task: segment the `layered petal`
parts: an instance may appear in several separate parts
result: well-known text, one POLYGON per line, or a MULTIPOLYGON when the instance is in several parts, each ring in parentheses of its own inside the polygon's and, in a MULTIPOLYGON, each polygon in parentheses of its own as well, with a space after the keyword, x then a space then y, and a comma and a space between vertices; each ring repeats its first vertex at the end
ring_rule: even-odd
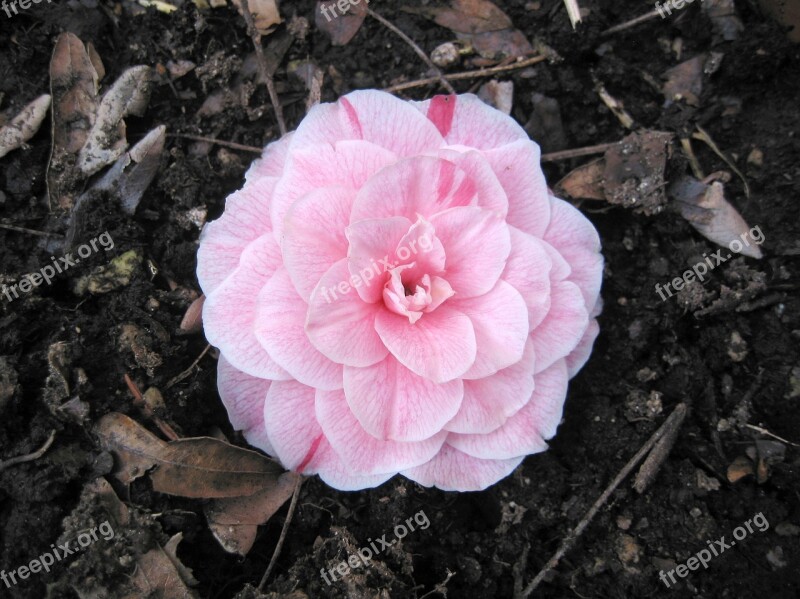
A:
POLYGON ((526 304, 528 312, 528 323, 531 330, 537 327, 543 321, 550 309, 551 302, 550 293, 550 274, 553 264, 553 260, 541 242, 535 238, 514 227, 510 227, 511 250, 501 277, 505 281, 513 286, 522 296, 526 304))
POLYGON ((275 456, 275 451, 270 442, 265 428, 264 413, 264 405, 271 381, 267 379, 253 377, 233 367, 221 354, 218 361, 217 378, 217 386, 220 397, 227 411, 229 419, 234 430, 241 431, 248 443, 271 455, 275 456))
POLYGON ((412 222, 406 217, 398 217, 364 220, 353 223, 345 231, 349 243, 348 254, 348 266, 350 275, 357 278, 356 292, 366 302, 375 303, 381 298, 388 271, 396 265, 395 250, 400 242, 408 232, 412 222))
POLYGON ((566 358, 566 362, 568 369, 570 378, 574 377, 583 367, 588 360, 590 356, 596 339, 599 334, 599 325, 596 319, 592 319, 589 323, 585 333, 576 347, 566 358))
POLYGON ((546 318, 531 334, 536 356, 536 369, 537 373, 547 368, 558 360, 565 357, 577 347, 589 323, 589 318, 580 289, 573 283, 566 280, 553 284, 551 291, 551 308, 546 318))

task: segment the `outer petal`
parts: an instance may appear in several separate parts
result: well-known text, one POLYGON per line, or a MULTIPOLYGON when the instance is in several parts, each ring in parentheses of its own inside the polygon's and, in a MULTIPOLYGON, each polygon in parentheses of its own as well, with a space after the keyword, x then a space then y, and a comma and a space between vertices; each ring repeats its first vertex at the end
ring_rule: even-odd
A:
POLYGON ((367 368, 344 367, 344 388, 348 404, 361 425, 370 435, 379 439, 411 442, 424 440, 435 435, 458 412, 464 393, 464 386, 460 378, 441 384, 434 383, 413 373, 400 364, 392 355, 382 361, 367 368))
POLYGON ((441 448, 447 433, 443 431, 428 439, 418 442, 381 441, 371 436, 361 427, 348 405, 343 391, 322 391, 318 390, 316 394, 316 412, 317 418, 326 436, 337 453, 352 471, 364 474, 396 473, 397 471, 424 463, 432 458, 441 448))
POLYGON ((342 259, 330 268, 325 274, 311 297, 306 324, 306 331, 312 344, 327 357, 334 362, 351 366, 369 366, 381 361, 388 355, 388 351, 375 329, 375 318, 378 311, 384 309, 382 305, 366 303, 352 288, 346 293, 334 291, 340 283, 349 281, 350 276, 346 259, 342 259))
POLYGON ((513 227, 509 227, 511 240, 511 251, 501 278, 513 286, 522 296, 526 304, 528 312, 529 328, 534 329, 543 321, 550 309, 551 302, 550 295, 551 282, 550 277, 553 261, 549 254, 541 242, 533 237, 513 227))
POLYGON ((579 211, 567 202, 551 196, 552 217, 544 237, 566 260, 570 264, 571 272, 569 279, 577 284, 583 295, 588 311, 594 306, 601 288, 603 269, 603 258, 600 253, 601 247, 599 236, 591 222, 579 211))
POLYGON ((536 369, 538 373, 547 368, 558 360, 565 357, 576 348, 589 324, 589 318, 580 291, 576 285, 568 281, 563 281, 553 284, 551 291, 551 309, 544 321, 531 333, 536 355, 536 369))
POLYGON ((525 456, 506 460, 482 460, 468 455, 447 444, 445 444, 435 458, 424 464, 401 472, 406 477, 426 487, 434 486, 445 491, 481 491, 503 479, 516 469, 523 460, 525 456))
POLYGON ((566 358, 566 362, 568 369, 570 378, 574 377, 577 373, 583 367, 590 357, 594 343, 599 333, 599 325, 596 319, 592 319, 589 324, 585 333, 578 345, 566 358))
POLYGON ((229 419, 234 430, 241 430, 247 442, 271 455, 276 455, 266 432, 264 420, 264 403, 272 381, 266 379, 253 377, 242 372, 232 366, 221 354, 218 362, 217 381, 218 391, 228 413, 229 419))
POLYGON ((521 409, 530 399, 535 387, 534 373, 535 357, 532 340, 528 339, 523 357, 519 362, 492 375, 481 379, 464 381, 464 399, 456 416, 444 426, 445 430, 458 433, 485 434, 497 429, 511 416, 521 409))
POLYGON ((256 337, 278 364, 286 370, 297 380, 312 387, 324 389, 338 389, 342 387, 342 366, 331 361, 316 349, 310 342, 305 331, 307 305, 299 296, 293 286, 285 268, 280 268, 264 287, 258 295, 256 318, 256 337))
POLYGON ((496 284, 505 267, 511 246, 509 229, 499 213, 486 210, 476 207, 461 207, 444 211, 430 218, 437 236, 444 246, 446 257, 446 279, 455 291, 458 298, 468 298, 482 295, 490 291, 496 284))
POLYGON ((477 350, 474 330, 469 318, 462 312, 453 309, 445 304, 425 315, 412 325, 406 317, 384 310, 378 312, 375 323, 377 332, 390 352, 409 370, 436 383, 443 383, 459 377, 465 373, 475 360, 477 350))
POLYGON ((289 374, 274 361, 256 337, 256 314, 258 294, 280 266, 280 252, 271 234, 266 234, 248 246, 242 255, 241 263, 226 280, 207 297, 203 309, 203 319, 206 338, 213 345, 219 348, 235 368, 256 377, 281 380, 290 378, 289 374))
POLYGON ((465 373, 464 378, 475 379, 486 377, 495 373, 520 361, 523 355, 528 337, 529 329, 527 308, 521 295, 514 287, 500 279, 492 290, 481 296, 453 302, 452 306, 466 314, 472 322, 476 337, 477 345, 476 359, 471 368, 465 373))
POLYGON ((437 96, 430 100, 416 103, 417 108, 431 119, 445 138, 448 145, 462 145, 483 150, 488 150, 512 143, 520 139, 530 139, 524 129, 510 117, 488 105, 473 94, 466 94, 455 96, 437 96))
POLYGON ((344 234, 355 194, 352 190, 340 187, 319 189, 311 192, 293 205, 286 217, 282 248, 285 266, 295 287, 302 298, 307 301, 323 274, 338 261, 347 255, 347 241, 344 234))
POLYGON ((509 206, 507 220, 509 224, 537 237, 542 237, 551 219, 551 206, 544 174, 540 165, 541 152, 537 144, 527 139, 518 141, 494 150, 485 151, 484 155, 500 182, 508 198, 509 206))
POLYGON ((307 472, 316 472, 327 485, 342 491, 356 491, 379 486, 394 476, 394 472, 370 475, 364 475, 354 472, 338 455, 326 439, 321 445, 315 458, 309 465, 307 472))
POLYGON ((266 177, 279 177, 283 174, 283 170, 288 156, 290 143, 295 133, 289 132, 278 140, 267 145, 264 150, 260 158, 253 162, 245 175, 246 184, 262 184, 261 180, 266 177))
POLYGON ((554 436, 561 417, 568 384, 567 368, 564 360, 560 360, 535 376, 536 387, 528 403, 497 430, 488 434, 471 434, 465 435, 453 433, 448 438, 448 444, 474 457, 484 459, 507 459, 545 451, 547 447, 545 440, 554 436))

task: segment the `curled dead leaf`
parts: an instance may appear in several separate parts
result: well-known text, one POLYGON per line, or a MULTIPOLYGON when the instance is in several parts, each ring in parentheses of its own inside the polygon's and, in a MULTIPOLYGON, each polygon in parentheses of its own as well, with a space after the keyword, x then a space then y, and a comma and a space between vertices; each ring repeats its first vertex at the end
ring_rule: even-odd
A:
POLYGON ((39 97, 27 105, 6 125, 0 128, 0 157, 4 156, 11 151, 18 148, 34 136, 40 127, 46 115, 51 103, 51 96, 46 94, 39 97))
POLYGON ((325 0, 317 3, 315 11, 315 23, 318 29, 329 35, 334 46, 343 46, 350 42, 360 29, 366 17, 368 8, 366 1, 355 4, 348 1, 346 13, 338 10, 338 0, 325 0))
POLYGON ((246 1, 253 16, 256 29, 262 35, 270 33, 274 26, 281 23, 281 19, 278 5, 276 0, 232 0, 233 4, 237 7, 241 15, 242 11, 242 2, 246 1))

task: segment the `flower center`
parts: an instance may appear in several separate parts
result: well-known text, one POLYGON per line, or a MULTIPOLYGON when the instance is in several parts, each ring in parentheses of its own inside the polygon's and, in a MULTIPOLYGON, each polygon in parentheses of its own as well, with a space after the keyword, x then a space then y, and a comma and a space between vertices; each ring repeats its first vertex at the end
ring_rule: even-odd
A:
POLYGON ((389 310, 401 315, 407 316, 412 324, 421 318, 424 313, 432 312, 455 293, 447 281, 441 277, 420 272, 416 261, 408 264, 400 265, 389 270, 383 293, 384 304, 389 310))

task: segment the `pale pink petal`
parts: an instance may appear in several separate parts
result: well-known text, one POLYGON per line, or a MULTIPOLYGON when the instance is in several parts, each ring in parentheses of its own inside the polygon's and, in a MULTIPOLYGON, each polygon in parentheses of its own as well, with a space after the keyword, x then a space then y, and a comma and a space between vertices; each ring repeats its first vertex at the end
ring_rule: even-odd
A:
POLYGON ((399 473, 425 487, 433 486, 445 491, 481 491, 498 482, 513 472, 523 460, 525 456, 506 460, 484 460, 472 457, 456 449, 446 443, 437 455, 430 461, 420 466, 403 471, 399 473))
POLYGON ((599 325, 596 319, 592 319, 589 323, 588 327, 577 347, 566 357, 566 363, 568 367, 570 378, 574 377, 577 373, 583 367, 590 357, 594 343, 599 333, 599 325))
POLYGON ((248 443, 271 455, 276 455, 267 435, 264 422, 264 405, 271 381, 267 379, 253 377, 233 367, 221 354, 218 361, 217 378, 217 386, 220 397, 227 411, 229 419, 234 430, 241 431, 248 443))
POLYGON ((294 204, 286 216, 282 248, 285 266, 300 296, 307 301, 325 272, 338 261, 346 257, 348 245, 344 232, 348 222, 355 192, 349 189, 332 187, 312 191, 294 204))
POLYGON ((428 221, 420 216, 397 245, 393 253, 394 262, 398 264, 407 264, 413 262, 414 266, 408 274, 413 278, 418 278, 422 275, 439 273, 444 270, 446 262, 446 256, 443 245, 436 235, 433 225, 428 221))
POLYGON ((509 228, 498 213, 475 207, 461 207, 447 210, 437 214, 430 219, 435 229, 437 237, 443 244, 446 255, 446 273, 444 277, 456 292, 456 298, 468 298, 485 294, 495 286, 503 271, 511 248, 509 228))
POLYGON ((369 219, 356 222, 349 226, 345 232, 349 243, 348 256, 349 275, 357 277, 359 284, 356 288, 356 292, 364 301, 372 303, 379 301, 383 293, 383 286, 387 279, 389 270, 395 266, 394 252, 399 242, 406 234, 411 226, 411 221, 403 217, 391 217, 393 218, 369 219))
POLYGON ((243 251, 251 242, 272 230, 270 218, 270 202, 277 179, 265 179, 260 184, 258 193, 252 188, 239 190, 228 196, 224 213, 218 220, 206 224, 201 234, 197 260, 197 275, 201 288, 206 295, 210 295, 237 267, 243 251))
POLYGON ((336 452, 352 471, 364 474, 394 473, 402 469, 419 465, 431 459, 441 448, 447 433, 442 431, 424 441, 414 442, 382 441, 368 434, 361 426, 349 407, 343 391, 326 391, 318 390, 316 394, 316 416, 327 438, 336 452))
POLYGON ((551 259, 552 265, 550 273, 551 284, 569 279, 572 273, 571 267, 564 257, 560 253, 559 251, 546 241, 540 239, 539 242, 546 251, 551 259))
POLYGON ((355 473, 350 466, 339 457, 328 441, 324 440, 321 444, 314 458, 306 469, 306 473, 317 473, 326 484, 341 491, 356 491, 364 489, 378 487, 394 476, 396 472, 368 475, 355 473))
POLYGON ((349 286, 350 276, 346 259, 342 259, 331 267, 323 276, 311 297, 306 324, 306 331, 312 344, 327 357, 334 362, 350 366, 365 367, 379 362, 388 355, 388 351, 375 329, 375 318, 377 311, 385 309, 379 304, 365 303, 352 288, 342 294, 341 282, 349 286))
POLYGON ((540 165, 540 147, 535 143, 527 139, 518 141, 500 148, 484 152, 484 156, 497 176, 508 198, 508 210, 507 223, 539 238, 543 235, 551 219, 551 208, 545 178, 540 165))
POLYGON ((521 139, 530 139, 523 128, 508 116, 485 103, 472 93, 455 96, 437 96, 430 100, 414 103, 420 111, 428 116, 443 135, 448 145, 463 145, 483 150, 487 150, 510 144, 521 139))
POLYGON ((429 220, 432 215, 452 207, 475 205, 478 200, 478 189, 471 177, 463 170, 450 161, 430 156, 418 156, 405 159, 385 168, 370 178, 360 190, 355 200, 351 217, 351 224, 364 219, 386 218, 402 216, 414 223, 420 215, 429 220))
POLYGON ((475 186, 477 198, 476 205, 486 209, 498 212, 505 218, 509 212, 509 199, 497 172, 482 153, 472 149, 460 148, 444 148, 437 151, 434 155, 454 163, 467 174, 475 186))
POLYGON ((589 220, 578 210, 567 202, 551 196, 550 200, 553 217, 544 236, 545 240, 558 250, 570 265, 571 271, 568 280, 576 283, 581 290, 588 310, 594 306, 598 296, 602 282, 603 266, 603 258, 600 253, 601 245, 597 231, 589 220))
POLYGON ((245 175, 246 185, 256 184, 261 186, 263 178, 268 177, 280 177, 283 173, 284 167, 289 154, 289 146, 294 134, 293 132, 289 132, 278 140, 267 145, 264 149, 261 157, 253 162, 245 175))
POLYGON ((544 321, 531 333, 536 355, 536 372, 546 369, 558 360, 565 357, 576 348, 584 333, 589 323, 589 319, 580 290, 575 284, 568 281, 561 281, 552 285, 551 292, 551 309, 544 321))
POLYGON ((279 459, 285 468, 304 473, 320 449, 322 444, 327 442, 315 415, 315 389, 295 381, 282 381, 272 383, 266 395, 263 410, 263 417, 267 434, 279 459))
MULTIPOLYGON (((450 432, 480 434, 491 432, 499 427, 528 402, 534 389, 535 382, 533 377, 535 357, 532 341, 528 340, 523 357, 519 362, 492 375, 481 379, 464 381, 464 399, 457 415, 443 427, 450 432)), ((348 377, 345 372, 345 382, 348 377)))
POLYGON ((436 383, 443 383, 454 379, 464 374, 475 360, 477 348, 474 330, 470 320, 465 314, 444 304, 432 312, 425 314, 415 324, 411 324, 407 318, 386 310, 378 312, 375 323, 379 335, 390 352, 405 366, 411 371, 436 383))
POLYGON ((280 380, 289 379, 290 375, 277 364, 256 338, 256 312, 258 295, 280 266, 280 252, 271 234, 267 234, 250 244, 243 253, 240 264, 221 285, 206 297, 203 308, 203 323, 207 340, 224 354, 234 367, 256 377, 280 380))
POLYGON ((439 385, 419 376, 407 369, 391 355, 382 361, 367 368, 344 367, 344 389, 349 406, 363 428, 372 436, 381 439, 400 441, 420 441, 433 436, 458 412, 463 396, 463 383, 459 378, 439 385))
POLYGON ((282 237, 285 216, 295 202, 310 192, 326 187, 342 187, 353 190, 359 190, 370 177, 384 167, 397 162, 397 155, 374 144, 362 141, 341 141, 310 147, 298 147, 293 142, 283 175, 275 188, 271 205, 271 223, 278 239, 282 237))
POLYGON ((499 429, 487 434, 462 434, 452 433, 448 438, 448 444, 476 458, 496 460, 512 458, 545 451, 547 447, 545 440, 554 436, 561 417, 568 384, 568 376, 565 362, 563 358, 535 376, 536 387, 528 403, 506 421, 499 429))
POLYGON ((549 311, 551 302, 550 295, 550 273, 553 263, 550 254, 539 240, 513 227, 509 227, 511 242, 511 250, 501 279, 507 282, 520 292, 526 304, 528 310, 529 330, 534 329, 543 321, 549 311))
POLYGON ((256 337, 272 358, 294 378, 303 384, 322 389, 342 389, 342 365, 333 362, 326 357, 311 344, 305 331, 307 305, 297 293, 285 268, 280 268, 258 294, 255 327, 256 337))
POLYGON ((466 314, 471 320, 475 333, 477 345, 477 352, 475 362, 463 376, 468 379, 476 379, 486 377, 518 362, 522 358, 529 332, 528 315, 527 307, 521 294, 507 282, 500 279, 492 290, 481 296, 460 300, 456 297, 452 301, 452 307, 466 314))

